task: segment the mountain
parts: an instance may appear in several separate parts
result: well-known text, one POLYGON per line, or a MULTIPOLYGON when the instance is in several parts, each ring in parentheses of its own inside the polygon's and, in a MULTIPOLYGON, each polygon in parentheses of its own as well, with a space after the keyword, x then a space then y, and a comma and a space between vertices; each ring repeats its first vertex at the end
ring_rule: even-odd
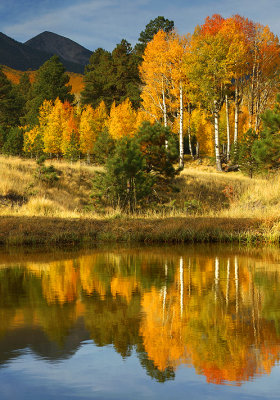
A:
POLYGON ((83 65, 87 65, 92 52, 72 40, 60 35, 50 32, 46 31, 41 33, 33 38, 24 43, 26 45, 37 50, 42 51, 53 54, 56 54, 64 60, 83 65))
MULTIPOLYGON (((58 54, 51 51, 48 52, 33 48, 29 45, 21 43, 15 40, 0 32, 0 64, 19 70, 24 71, 37 69, 54 54, 58 54)), ((60 60, 64 65, 67 71, 78 73, 84 73, 84 67, 87 62, 83 61, 81 64, 80 60, 80 56, 76 61, 67 60, 60 56, 60 60)), ((77 50, 71 51, 69 47, 69 51, 72 55, 72 60, 74 59, 73 54, 77 54, 77 50)), ((66 53, 66 50, 61 50, 62 52, 66 53)), ((65 40, 71 42, 69 38, 65 40)), ((80 46, 74 42, 76 46, 80 46)), ((77 48, 75 45, 75 50, 77 48)), ((82 46, 79 47, 83 48, 82 46)))

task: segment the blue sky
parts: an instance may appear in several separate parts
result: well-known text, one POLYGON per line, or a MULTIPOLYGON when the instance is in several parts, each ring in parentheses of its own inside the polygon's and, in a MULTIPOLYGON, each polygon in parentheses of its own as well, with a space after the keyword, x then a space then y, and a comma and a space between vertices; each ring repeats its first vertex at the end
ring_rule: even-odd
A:
POLYGON ((51 31, 70 38, 91 50, 101 47, 111 51, 123 37, 134 45, 138 38, 140 33, 148 22, 160 15, 173 20, 179 33, 193 32, 195 26, 202 23, 207 15, 218 13, 226 17, 237 13, 269 26, 274 33, 280 35, 280 0, 138 0, 0 0, 0 15, 1 27, 0 31, 17 40, 23 42, 45 30, 51 31))

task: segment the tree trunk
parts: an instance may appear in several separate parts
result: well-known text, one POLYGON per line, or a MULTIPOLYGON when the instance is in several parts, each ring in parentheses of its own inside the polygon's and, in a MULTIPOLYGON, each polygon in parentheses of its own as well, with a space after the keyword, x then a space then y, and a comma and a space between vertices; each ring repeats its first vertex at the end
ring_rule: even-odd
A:
POLYGON ((188 119, 189 117, 188 124, 188 132, 189 148, 190 154, 193 160, 194 158, 192 146, 191 139, 191 105, 192 104, 188 103, 188 119))
POLYGON ((236 85, 235 94, 235 116, 234 133, 234 146, 238 145, 237 144, 238 138, 238 134, 239 116, 239 93, 238 84, 236 85))
POLYGON ((196 149, 196 158, 199 159, 200 155, 199 143, 197 140, 196 149))
POLYGON ((226 106, 226 115, 227 133, 227 162, 229 161, 230 157, 230 144, 231 146, 230 139, 230 133, 229 116, 229 104, 228 97, 226 94, 225 98, 226 106))
POLYGON ((218 171, 222 171, 221 162, 220 150, 219 133, 219 114, 217 105, 217 101, 214 101, 214 130, 215 148, 216 166, 216 167, 218 171))
POLYGON ((179 132, 179 167, 183 169, 184 165, 184 151, 183 132, 183 90, 181 82, 180 84, 180 115, 179 113, 180 122, 179 127, 180 125, 179 132))
MULTIPOLYGON (((162 84, 162 93, 163 109, 163 113, 164 127, 167 127, 167 112, 165 96, 163 85, 163 82, 162 84)), ((168 147, 168 140, 165 140, 165 146, 167 150, 168 147)))

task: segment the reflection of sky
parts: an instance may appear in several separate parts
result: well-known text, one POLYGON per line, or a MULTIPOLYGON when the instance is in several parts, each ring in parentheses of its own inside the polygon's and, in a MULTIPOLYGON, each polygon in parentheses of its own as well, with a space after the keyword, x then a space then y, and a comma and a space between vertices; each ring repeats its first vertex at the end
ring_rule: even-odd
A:
POLYGON ((110 50, 124 37, 134 45, 140 33, 148 22, 159 15, 163 15, 167 18, 174 20, 176 26, 181 33, 192 32, 195 26, 202 23, 205 17, 214 13, 219 13, 227 17, 237 13, 269 26, 276 34, 280 34, 279 21, 280 4, 279 0, 201 0, 194 1, 186 0, 174 0, 172 2, 165 0, 48 0, 1 0, 0 7, 1 30, 6 34, 20 41, 25 41, 45 30, 52 31, 70 38, 92 50, 98 47, 103 47, 110 50))
POLYGON ((154 399, 168 400, 173 399, 225 399, 229 400, 238 399, 279 399, 279 376, 280 370, 279 366, 274 367, 270 375, 260 377, 252 382, 244 383, 241 387, 221 386, 206 383, 205 377, 196 375, 195 369, 181 366, 176 372, 176 380, 163 383, 158 383, 146 375, 135 354, 125 360, 115 352, 112 346, 100 348, 95 346, 88 340, 71 359, 54 364, 45 362, 28 353, 13 361, 4 369, 0 370, 0 384, 1 400, 16 400, 89 399, 117 399, 121 400, 154 399))

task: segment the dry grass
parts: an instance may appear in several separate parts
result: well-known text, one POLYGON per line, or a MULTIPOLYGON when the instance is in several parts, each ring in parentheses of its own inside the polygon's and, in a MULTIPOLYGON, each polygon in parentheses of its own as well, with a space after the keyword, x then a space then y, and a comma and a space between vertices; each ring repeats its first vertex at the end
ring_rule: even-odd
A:
POLYGON ((231 241, 235 240, 248 241, 264 240, 268 242, 279 242, 280 232, 280 190, 279 175, 269 179, 260 178, 250 179, 240 173, 217 173, 212 167, 189 164, 174 184, 174 191, 168 194, 167 204, 157 211, 150 210, 136 216, 130 217, 121 214, 120 210, 108 210, 105 215, 98 215, 91 205, 92 177, 100 167, 88 166, 80 162, 72 164, 58 161, 51 162, 60 172, 60 181, 51 188, 37 181, 34 175, 37 165, 35 161, 0 156, 0 242, 38 243, 66 241, 81 241, 85 240, 114 241, 174 242, 195 241, 231 241))
POLYGON ((32 160, 25 160, 14 157, 6 157, 0 156, 0 215, 25 215, 30 216, 43 215, 67 217, 79 216, 85 212, 90 203, 90 194, 92 189, 92 185, 91 181, 95 171, 100 168, 84 165, 79 162, 72 165, 68 163, 59 161, 47 162, 47 164, 52 164, 61 173, 59 182, 50 187, 42 182, 38 181, 34 176, 37 166, 36 162, 32 160))

